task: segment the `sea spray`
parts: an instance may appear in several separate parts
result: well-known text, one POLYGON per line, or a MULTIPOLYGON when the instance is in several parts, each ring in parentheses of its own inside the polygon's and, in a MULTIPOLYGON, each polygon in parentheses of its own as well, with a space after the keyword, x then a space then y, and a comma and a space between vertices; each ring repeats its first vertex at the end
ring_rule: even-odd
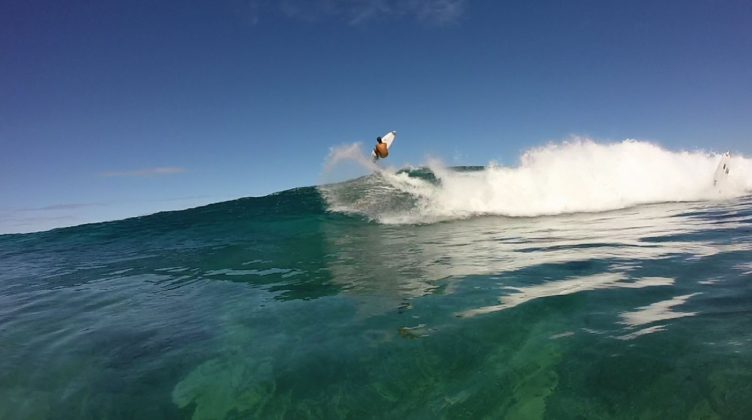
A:
POLYGON ((335 182, 339 182, 356 177, 379 171, 380 167, 371 159, 364 154, 362 150, 362 143, 356 143, 330 148, 321 176, 322 184, 335 182))
POLYGON ((648 203, 699 201, 739 197, 752 191, 752 159, 735 155, 730 162, 731 168, 723 189, 715 188, 713 176, 721 155, 699 152, 674 152, 645 141, 629 140, 613 143, 598 143, 588 139, 577 138, 568 141, 532 149, 523 154, 517 167, 506 167, 493 164, 479 170, 461 170, 446 167, 437 160, 427 162, 429 177, 412 170, 383 169, 366 158, 356 145, 333 150, 327 165, 332 170, 346 161, 355 161, 363 170, 372 169, 371 175, 343 183, 319 187, 331 211, 360 214, 382 223, 426 223, 484 215, 522 216, 529 217, 567 213, 608 211, 648 203))

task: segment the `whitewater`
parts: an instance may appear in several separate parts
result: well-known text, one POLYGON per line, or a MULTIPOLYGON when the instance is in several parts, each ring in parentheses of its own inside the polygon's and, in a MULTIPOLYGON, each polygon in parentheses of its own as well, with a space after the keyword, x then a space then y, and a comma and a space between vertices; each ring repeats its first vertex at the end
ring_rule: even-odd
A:
POLYGON ((699 152, 674 152, 645 141, 630 140, 614 143, 598 143, 589 139, 576 138, 569 141, 532 149, 524 153, 516 167, 505 167, 493 163, 481 168, 448 168, 437 159, 430 159, 424 167, 430 172, 430 179, 421 178, 421 171, 398 170, 376 164, 363 154, 358 143, 333 149, 325 165, 325 173, 336 173, 340 167, 354 164, 372 174, 352 181, 325 185, 320 188, 332 211, 361 214, 381 223, 426 223, 485 215, 528 217, 580 212, 595 212, 612 210, 650 203, 720 200, 740 197, 752 191, 752 159, 737 155, 732 156, 729 165, 732 169, 719 184, 713 177, 723 154, 699 152))

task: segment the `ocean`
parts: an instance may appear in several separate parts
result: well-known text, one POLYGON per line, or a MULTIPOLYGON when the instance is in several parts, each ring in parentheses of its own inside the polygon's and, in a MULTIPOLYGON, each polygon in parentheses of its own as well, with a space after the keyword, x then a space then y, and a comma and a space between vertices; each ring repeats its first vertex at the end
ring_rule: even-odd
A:
POLYGON ((415 167, 389 168, 388 161, 372 164, 355 146, 334 149, 325 169, 328 178, 359 168, 357 176, 255 198, 245 198, 196 208, 28 234, 0 235, 0 419, 335 419, 339 418, 678 419, 749 419, 752 411, 752 160, 734 155, 718 179, 719 155, 697 152, 672 152, 642 141, 606 144, 578 141, 530 150, 517 166, 447 167, 436 161, 415 167))

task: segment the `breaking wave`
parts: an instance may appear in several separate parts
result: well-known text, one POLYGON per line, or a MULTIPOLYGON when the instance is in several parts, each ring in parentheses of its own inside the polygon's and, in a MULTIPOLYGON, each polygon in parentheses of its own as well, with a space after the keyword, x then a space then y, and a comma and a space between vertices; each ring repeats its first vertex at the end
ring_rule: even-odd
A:
POLYGON ((728 162, 729 172, 716 180, 716 170, 723 155, 700 152, 674 152, 645 141, 627 140, 616 143, 598 143, 588 139, 575 140, 532 149, 524 153, 517 167, 508 167, 492 164, 486 167, 447 167, 436 161, 429 161, 425 168, 383 169, 365 156, 357 144, 333 149, 325 167, 325 173, 333 173, 343 166, 352 165, 369 174, 348 181, 323 185, 318 188, 326 202, 329 211, 359 214, 381 223, 427 223, 483 215, 498 215, 514 217, 529 217, 567 213, 608 211, 648 203, 675 202, 726 199, 742 196, 752 192, 752 159, 733 155, 728 162))

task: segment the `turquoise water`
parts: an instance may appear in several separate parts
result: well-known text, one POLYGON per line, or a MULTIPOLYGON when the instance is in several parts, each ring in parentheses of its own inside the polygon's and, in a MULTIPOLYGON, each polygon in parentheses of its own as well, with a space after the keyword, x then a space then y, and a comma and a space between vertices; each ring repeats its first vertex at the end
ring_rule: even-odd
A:
MULTIPOLYGON (((300 188, 261 198, 242 199, 194 209, 24 235, 0 235, 0 419, 237 418, 549 418, 633 418, 746 419, 752 417, 752 198, 641 205, 613 211, 536 217, 472 216, 429 223, 384 224, 360 214, 333 212, 317 188, 300 188)), ((429 174, 416 172, 412 175, 435 183, 429 174)))

